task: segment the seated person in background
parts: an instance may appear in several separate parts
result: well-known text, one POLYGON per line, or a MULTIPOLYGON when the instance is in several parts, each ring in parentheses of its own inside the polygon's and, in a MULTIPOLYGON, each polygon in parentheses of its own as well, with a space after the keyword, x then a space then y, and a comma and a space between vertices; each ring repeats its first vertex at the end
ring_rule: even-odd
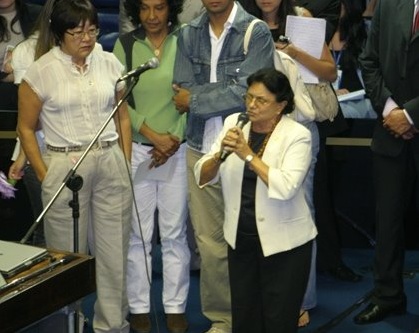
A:
POLYGON ((343 113, 346 118, 375 118, 376 114, 373 109, 370 100, 366 98, 362 79, 359 67, 358 58, 364 46, 367 36, 366 26, 362 17, 363 9, 363 0, 341 0, 341 14, 337 30, 334 35, 329 45, 338 68, 338 77, 333 85, 337 93, 341 108, 343 113))
POLYGON ((17 110, 17 88, 13 83, 14 78, 11 63, 11 57, 13 48, 20 42, 29 36, 34 25, 41 8, 40 6, 30 4, 26 4, 23 0, 10 0, 6 1, 0 1, 0 97, 0 109, 17 110))
POLYGON ((308 129, 286 116, 294 107, 294 94, 286 76, 272 68, 258 70, 247 79, 248 89, 245 98, 249 122, 242 129, 236 126, 238 113, 226 118, 223 129, 209 152, 200 159, 195 166, 195 176, 197 184, 201 187, 221 181, 225 206, 224 236, 228 244, 228 263, 231 293, 232 311, 232 333, 296 333, 301 303, 306 289, 310 268, 312 241, 317 233, 302 186, 311 162, 311 135, 308 129), (222 162, 221 152, 231 154, 222 162))

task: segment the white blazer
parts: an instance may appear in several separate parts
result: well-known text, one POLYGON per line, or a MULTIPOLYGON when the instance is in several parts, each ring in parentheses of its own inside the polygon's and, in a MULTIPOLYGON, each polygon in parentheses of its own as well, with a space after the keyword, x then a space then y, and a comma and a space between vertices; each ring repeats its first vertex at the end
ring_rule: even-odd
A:
MULTIPOLYGON (((265 256, 289 250, 304 244, 316 237, 317 231, 304 196, 304 190, 301 186, 309 168, 311 160, 311 134, 306 128, 287 116, 283 116, 273 132, 266 146, 262 159, 269 167, 269 186, 266 186, 260 178, 257 179, 255 204, 256 222, 263 252, 265 256)), ((235 249, 236 239, 241 202, 241 192, 243 175, 245 163, 234 152, 223 162, 216 177, 201 187, 218 182, 221 176, 225 210, 224 236, 229 245, 235 249)), ((223 129, 208 154, 204 155, 196 164, 194 170, 196 180, 198 185, 203 163, 220 150, 221 142, 227 131, 237 123, 238 114, 234 114, 226 118, 223 129)), ((244 136, 248 139, 250 128, 250 122, 243 129, 244 136)))

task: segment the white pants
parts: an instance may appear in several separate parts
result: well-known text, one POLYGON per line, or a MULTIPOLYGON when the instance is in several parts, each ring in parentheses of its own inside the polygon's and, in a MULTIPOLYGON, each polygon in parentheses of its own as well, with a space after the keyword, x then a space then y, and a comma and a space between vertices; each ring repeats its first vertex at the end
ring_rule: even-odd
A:
MULTIPOLYGON (((139 223, 135 205, 133 209, 132 228, 129 245, 128 260, 127 289, 130 312, 134 314, 150 312, 151 255, 152 239, 155 223, 155 210, 158 209, 158 220, 163 266, 163 293, 162 297, 165 313, 184 313, 189 289, 189 272, 190 254, 187 241, 186 232, 187 206, 187 189, 185 143, 179 149, 170 159, 174 159, 174 169, 167 181, 153 180, 142 180, 138 184, 134 184, 135 200, 138 209, 139 223)), ((132 154, 132 169, 134 177, 140 163, 150 158, 149 151, 151 147, 133 143, 132 154)))
MULTIPOLYGON (((123 154, 117 144, 112 147, 92 150, 80 165, 77 172, 83 179, 83 186, 79 192, 80 215, 79 222, 79 252, 86 253, 88 249, 88 229, 94 233, 93 251, 96 258, 96 274, 97 298, 93 323, 94 331, 98 333, 111 333, 129 332, 129 325, 126 319, 128 308, 126 293, 126 263, 132 206, 132 197, 129 184, 130 177, 123 154)), ((47 247, 73 252, 73 224, 72 211, 68 204, 73 198, 73 194, 68 188, 64 188, 45 216, 44 223, 47 247)), ((48 151, 43 157, 48 169, 47 174, 42 184, 42 197, 44 206, 49 202, 58 189, 67 173, 82 154, 82 152, 65 153, 48 151)))

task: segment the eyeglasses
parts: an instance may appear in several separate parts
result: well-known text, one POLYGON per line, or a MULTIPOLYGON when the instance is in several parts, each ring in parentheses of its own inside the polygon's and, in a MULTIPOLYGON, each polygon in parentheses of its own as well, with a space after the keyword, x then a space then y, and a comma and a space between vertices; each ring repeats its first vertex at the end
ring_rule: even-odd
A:
POLYGON ((265 98, 257 96, 255 96, 249 93, 247 93, 243 95, 243 98, 246 104, 249 104, 253 102, 254 100, 255 105, 258 107, 262 107, 272 102, 273 101, 266 100, 265 98))
POLYGON ((90 29, 87 31, 77 31, 73 32, 67 31, 65 32, 74 37, 72 38, 77 41, 81 41, 84 37, 86 34, 91 38, 96 38, 99 34, 99 29, 95 28, 96 29, 90 29))

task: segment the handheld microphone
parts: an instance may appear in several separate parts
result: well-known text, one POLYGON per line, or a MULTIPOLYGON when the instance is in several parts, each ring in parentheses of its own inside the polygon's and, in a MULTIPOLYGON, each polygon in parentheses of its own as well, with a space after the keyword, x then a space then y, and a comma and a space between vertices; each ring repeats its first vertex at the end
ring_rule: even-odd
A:
POLYGON ((132 77, 137 77, 147 70, 157 68, 159 65, 159 60, 155 57, 154 57, 150 59, 145 63, 130 71, 118 79, 118 82, 123 81, 132 77))
MULTIPOLYGON (((239 114, 238 119, 236 125, 238 127, 241 129, 246 125, 249 120, 248 115, 246 112, 243 112, 239 114)), ((220 160, 223 161, 231 154, 231 151, 226 151, 228 150, 223 149, 220 156, 220 160)))

